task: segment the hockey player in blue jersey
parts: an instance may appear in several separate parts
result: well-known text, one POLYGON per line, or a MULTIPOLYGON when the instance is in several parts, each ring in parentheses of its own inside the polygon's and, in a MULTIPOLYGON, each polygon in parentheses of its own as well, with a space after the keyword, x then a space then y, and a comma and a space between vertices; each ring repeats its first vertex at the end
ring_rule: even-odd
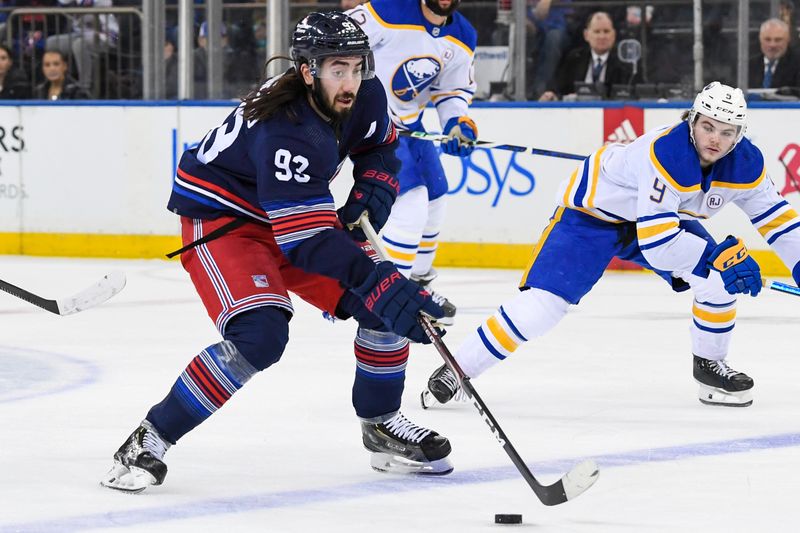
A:
POLYGON ((184 246, 180 257, 223 341, 206 348, 190 362, 163 400, 151 408, 145 419, 114 455, 114 466, 101 482, 106 487, 134 493, 162 483, 168 470, 162 458, 169 447, 219 409, 249 378, 278 361, 288 340, 288 323, 294 311, 287 290, 338 318, 355 317, 359 324, 355 345, 357 364, 352 404, 361 420, 363 446, 372 452, 371 465, 377 470, 446 475, 451 471, 449 441, 433 431, 413 424, 399 412, 409 340, 428 342, 416 319, 420 312, 440 319, 444 312, 420 286, 400 275, 391 262, 374 263, 360 230, 346 230, 366 211, 375 226, 384 225, 397 193, 396 131, 387 114, 385 94, 379 81, 373 77, 374 65, 367 36, 342 13, 311 13, 296 26, 291 43, 294 68, 267 83, 244 100, 219 127, 209 132, 198 147, 183 153, 167 208, 181 216, 184 246), (349 198, 337 215, 329 185, 347 156, 354 162, 354 183, 349 198))
MULTIPOLYGON (((535 248, 517 296, 504 303, 496 313, 471 333, 454 356, 464 371, 472 379, 511 354, 524 342, 544 334, 559 322, 571 305, 577 305, 602 275, 613 256, 633 261, 656 272, 678 291, 692 289, 694 296, 690 326, 694 377, 699 385, 698 399, 704 404, 742 407, 752 405, 753 379, 733 369, 726 360, 735 323, 737 295, 757 295, 763 286, 759 267, 739 238, 731 236, 717 243, 698 221, 712 217, 730 202, 740 208, 792 273, 795 283, 800 284, 800 217, 767 176, 762 152, 744 136, 747 120, 746 104, 742 91, 714 81, 698 94, 692 107, 676 125, 654 129, 628 145, 610 144, 593 153, 562 185, 559 205, 535 248)), ((432 375, 422 397, 424 407, 451 400, 459 385, 452 372, 443 366, 432 375)))
MULTIPOLYGON (((478 35, 467 19, 457 11, 461 0, 373 0, 348 12, 368 35, 376 58, 376 74, 384 84, 392 120, 400 130, 423 131, 422 116, 428 103, 434 103, 442 130, 451 139, 441 144, 441 150, 446 154, 463 157, 468 156, 474 148, 470 142, 477 138, 477 127, 467 114, 476 86, 473 73, 473 57, 478 35)), ((444 222, 448 185, 436 146, 425 140, 401 137, 397 154, 402 164, 399 172, 400 194, 382 234, 382 240, 386 253, 402 273, 428 288, 437 274, 432 266, 437 248, 439 232, 444 222)), ((457 308, 442 295, 432 292, 433 298, 444 307, 447 316, 441 323, 452 324, 457 308)))

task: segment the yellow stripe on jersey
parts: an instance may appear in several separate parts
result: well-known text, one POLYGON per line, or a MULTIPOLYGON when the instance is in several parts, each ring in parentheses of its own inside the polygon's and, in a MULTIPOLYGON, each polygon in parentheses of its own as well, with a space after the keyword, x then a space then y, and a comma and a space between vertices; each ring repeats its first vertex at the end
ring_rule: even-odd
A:
MULTIPOLYGON (((411 24, 395 24, 387 22, 379 16, 371 4, 371 2, 369 2, 364 5, 370 12, 376 21, 381 25, 387 28, 403 30, 411 30, 427 32, 426 28, 424 26, 411 24)), ((462 48, 472 57, 474 53, 467 45, 458 39, 452 36, 445 36, 444 38, 462 48)))
POLYGON ((427 241, 422 240, 417 248, 422 249, 432 249, 436 247, 438 243, 439 242, 435 240, 427 241))
POLYGON ((494 337, 499 343, 504 348, 509 352, 515 351, 519 346, 505 331, 499 323, 496 317, 492 315, 486 322, 487 326, 494 337))
POLYGON ((385 21, 379 16, 375 10, 370 2, 365 4, 365 6, 370 12, 377 22, 381 25, 387 28, 413 30, 426 31, 424 27, 420 25, 404 24, 392 24, 385 21))
POLYGON ((637 239, 642 240, 647 239, 652 237, 666 232, 670 230, 679 226, 679 221, 673 221, 667 223, 646 227, 641 228, 637 228, 637 239))
POLYGON ((738 189, 751 189, 755 188, 762 182, 766 175, 766 167, 764 167, 761 172, 759 176, 754 182, 750 183, 740 183, 742 184, 724 182, 716 181, 711 181, 711 187, 725 188, 738 189))
POLYGON ((390 258, 399 260, 408 261, 413 261, 416 256, 416 252, 412 253, 405 253, 397 251, 393 249, 388 246, 385 246, 386 253, 390 258))
POLYGON ((431 101, 434 102, 439 99, 450 96, 461 96, 466 94, 460 91, 451 91, 453 92, 440 93, 431 95, 431 101))
POLYGON ((593 155, 594 159, 594 163, 592 171, 592 182, 591 191, 587 202, 586 207, 590 208, 594 208, 594 200, 597 188, 599 177, 601 157, 603 153, 607 147, 607 145, 601 148, 593 155))
POLYGON ((686 210, 679 210, 678 213, 686 214, 695 218, 706 219, 709 217, 706 215, 699 214, 686 210))
POLYGON ((730 322, 736 318, 736 310, 735 308, 731 310, 718 313, 708 311, 701 309, 696 305, 693 305, 692 311, 694 316, 704 321, 718 324, 730 322))
POLYGON ((793 209, 790 209, 758 228, 760 234, 765 237, 771 232, 786 224, 798 216, 797 212, 793 209))
POLYGON ((660 175, 672 185, 677 190, 681 192, 691 192, 700 190, 700 185, 699 183, 695 185, 687 187, 681 186, 665 169, 658 160, 655 154, 655 144, 660 138, 669 134, 673 128, 670 128, 654 139, 650 146, 650 158, 652 163, 660 175))
POLYGON ((525 269, 520 283, 520 287, 527 278, 530 271, 537 257, 545 243, 549 235, 556 224, 561 221, 561 219, 566 208, 564 207, 558 207, 548 226, 543 232, 533 251, 532 256, 525 269))
POLYGON ((452 36, 445 36, 445 39, 455 44, 465 50, 466 53, 471 57, 473 56, 474 52, 473 50, 469 48, 466 44, 452 36))
POLYGON ((569 199, 571 195, 571 190, 572 190, 577 178, 579 167, 573 174, 570 179, 563 198, 563 206, 571 206, 569 199))

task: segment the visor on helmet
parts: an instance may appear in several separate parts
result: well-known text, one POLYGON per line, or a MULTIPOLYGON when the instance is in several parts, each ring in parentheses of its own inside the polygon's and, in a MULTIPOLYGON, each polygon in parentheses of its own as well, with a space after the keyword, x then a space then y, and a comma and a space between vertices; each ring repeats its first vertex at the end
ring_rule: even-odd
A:
POLYGON ((375 74, 374 54, 370 53, 363 55, 357 55, 345 56, 337 54, 333 55, 324 55, 309 59, 308 63, 310 71, 313 77, 320 79, 328 79, 340 81, 349 80, 365 80, 373 78, 375 74), (336 60, 339 59, 354 58, 358 56, 361 60, 356 68, 345 62, 336 60))

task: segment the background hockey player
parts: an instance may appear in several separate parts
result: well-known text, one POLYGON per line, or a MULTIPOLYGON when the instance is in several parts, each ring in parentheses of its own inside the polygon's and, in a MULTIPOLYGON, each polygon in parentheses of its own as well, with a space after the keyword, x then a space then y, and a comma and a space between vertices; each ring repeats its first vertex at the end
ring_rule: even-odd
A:
MULTIPOLYGON (((590 155, 560 188, 560 204, 533 251, 532 260, 522 279, 521 292, 471 333, 455 355, 465 374, 474 378, 515 351, 522 343, 549 331, 595 284, 614 255, 657 271, 677 292, 691 288, 694 294, 691 327, 694 378, 699 384, 699 401, 710 405, 747 406, 752 403, 753 380, 744 373, 733 370, 726 360, 736 314, 736 299, 739 294, 757 295, 763 286, 758 264, 749 255, 741 239, 729 236, 718 244, 698 221, 713 216, 726 204, 736 204, 791 270, 795 282, 800 284, 800 218, 767 176, 762 152, 744 136, 748 116, 743 91, 715 82, 703 88, 679 124, 652 130, 628 145, 610 144, 590 155)), ((423 392, 423 406, 451 400, 458 384, 449 369, 440 368, 431 377, 427 390, 423 392)))
MULTIPOLYGON (((460 0, 374 0, 348 12, 368 35, 376 58, 376 73, 385 87, 392 120, 402 130, 423 131, 422 116, 425 108, 431 101, 435 105, 443 132, 451 138, 440 145, 445 154, 464 157, 474 150, 469 141, 477 139, 477 126, 466 114, 476 87, 472 69, 473 56, 477 38, 476 30, 457 10, 460 0)), ((387 224, 383 229, 382 238, 386 252, 401 272, 428 288, 436 273, 432 266, 437 247, 438 237, 445 215, 447 183, 436 146, 427 141, 402 137, 396 154, 402 162, 399 174, 400 193, 387 224)), ((446 316, 442 323, 451 324, 456 311, 455 306, 440 294, 432 293, 435 301, 444 307, 446 316)))
POLYGON ((450 472, 448 440, 432 431, 412 424, 399 411, 409 339, 427 341, 416 319, 419 311, 441 318, 443 311, 420 286, 401 276, 390 261, 376 264, 339 222, 328 185, 348 155, 354 162, 354 183, 349 199, 340 211, 342 224, 354 223, 365 210, 375 226, 384 225, 397 193, 396 131, 388 116, 384 91, 378 79, 373 79, 374 65, 367 37, 346 15, 312 13, 298 24, 291 39, 294 67, 250 96, 195 148, 183 153, 168 208, 181 216, 184 246, 181 258, 206 308, 224 340, 205 349, 191 361, 162 401, 155 405, 114 456, 115 465, 101 483, 107 487, 134 492, 162 483, 168 470, 162 458, 169 447, 219 409, 240 388, 257 373, 278 361, 288 340, 288 323, 294 311, 287 290, 340 319, 355 316, 360 325, 355 343, 357 367, 352 400, 362 423, 363 443, 372 453, 372 464, 376 469, 441 474, 450 472))

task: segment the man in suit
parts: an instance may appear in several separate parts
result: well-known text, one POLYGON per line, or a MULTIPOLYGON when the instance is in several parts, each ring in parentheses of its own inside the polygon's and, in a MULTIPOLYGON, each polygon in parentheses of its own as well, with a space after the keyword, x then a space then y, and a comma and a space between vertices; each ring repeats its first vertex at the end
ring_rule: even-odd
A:
POLYGON ((621 62, 613 51, 617 35, 611 18, 607 12, 599 11, 590 15, 583 33, 587 45, 573 50, 567 55, 561 64, 555 77, 548 90, 540 97, 539 101, 554 101, 566 95, 575 93, 575 82, 595 83, 602 97, 608 97, 612 84, 627 84, 631 82, 632 70, 630 66, 621 62))
POLYGON ((751 88, 763 88, 800 87, 800 54, 789 46, 790 36, 790 29, 786 22, 777 18, 771 18, 761 24, 759 35, 761 54, 750 59, 749 84, 751 88))

